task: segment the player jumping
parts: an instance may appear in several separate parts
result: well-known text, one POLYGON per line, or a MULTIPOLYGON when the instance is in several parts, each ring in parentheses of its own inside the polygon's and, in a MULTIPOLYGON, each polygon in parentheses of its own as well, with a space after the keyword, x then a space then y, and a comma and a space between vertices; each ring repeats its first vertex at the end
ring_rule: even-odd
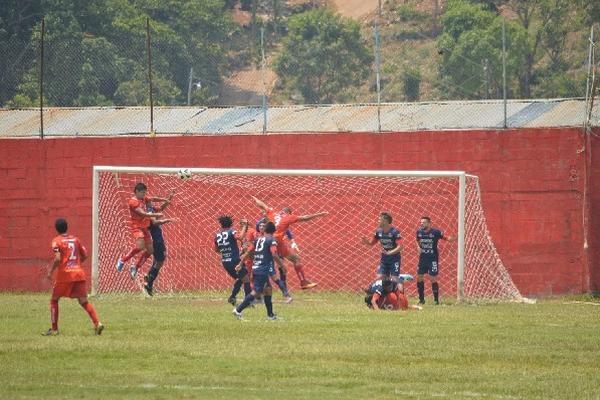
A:
MULTIPOLYGON (((276 214, 272 208, 262 201, 253 196, 252 198, 256 204, 262 211, 267 218, 275 224, 276 230, 273 236, 278 244, 278 254, 283 258, 285 258, 292 262, 296 273, 300 281, 300 285, 301 289, 309 289, 318 285, 312 282, 306 278, 299 254, 296 252, 290 252, 288 245, 284 238, 286 232, 292 224, 311 220, 319 217, 328 215, 328 212, 321 212, 313 214, 298 216, 293 214, 290 207, 283 208, 282 211, 276 214)), ((284 267, 281 268, 286 272, 284 267)))
POLYGON ((160 218, 164 214, 160 213, 151 213, 146 210, 146 202, 167 202, 168 199, 147 196, 147 186, 142 182, 135 184, 134 191, 134 196, 128 200, 128 205, 131 218, 131 231, 135 241, 135 245, 131 249, 125 256, 120 257, 116 265, 117 272, 121 272, 125 263, 138 253, 143 252, 135 265, 130 267, 130 274, 133 280, 137 275, 138 270, 153 253, 152 239, 149 230, 152 217, 160 218))

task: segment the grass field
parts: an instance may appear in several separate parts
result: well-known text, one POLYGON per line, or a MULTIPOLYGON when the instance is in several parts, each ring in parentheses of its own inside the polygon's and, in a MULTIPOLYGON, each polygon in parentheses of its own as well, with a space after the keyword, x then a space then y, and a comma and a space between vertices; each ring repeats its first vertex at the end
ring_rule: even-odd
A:
POLYGON ((545 300, 533 305, 516 304, 427 306, 420 312, 373 312, 365 308, 360 297, 312 293, 299 295, 291 305, 275 303, 275 311, 284 319, 267 322, 263 305, 245 311, 245 321, 234 320, 228 303, 208 298, 171 298, 110 297, 92 300, 106 328, 102 336, 94 336, 87 316, 75 300, 62 299, 60 313, 60 336, 43 338, 40 333, 49 327, 48 294, 4 294, 0 296, 0 399, 76 399, 86 398, 169 399, 173 398, 258 399, 427 399, 600 399, 600 301, 587 297, 545 300))

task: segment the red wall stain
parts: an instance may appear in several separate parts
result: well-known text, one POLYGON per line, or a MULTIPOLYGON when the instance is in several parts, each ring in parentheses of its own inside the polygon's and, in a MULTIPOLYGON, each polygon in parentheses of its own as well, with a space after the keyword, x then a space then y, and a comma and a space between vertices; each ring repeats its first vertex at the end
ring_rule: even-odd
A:
MULTIPOLYGON (((583 222, 584 216, 585 153, 580 152, 585 142, 580 129, 530 129, 487 131, 445 131, 441 132, 314 134, 230 136, 72 138, 58 139, 6 139, 0 141, 0 279, 0 290, 47 290, 50 284, 43 277, 50 258, 49 247, 54 234, 53 221, 60 216, 66 216, 70 223, 70 231, 87 244, 91 244, 92 165, 187 167, 327 169, 463 170, 480 178, 483 204, 492 238, 516 285, 524 295, 543 295, 600 291, 600 178, 600 157, 590 159, 588 193, 590 197, 589 254, 585 255, 583 222)), ((600 152, 600 139, 593 137, 591 141, 592 151, 600 152)))

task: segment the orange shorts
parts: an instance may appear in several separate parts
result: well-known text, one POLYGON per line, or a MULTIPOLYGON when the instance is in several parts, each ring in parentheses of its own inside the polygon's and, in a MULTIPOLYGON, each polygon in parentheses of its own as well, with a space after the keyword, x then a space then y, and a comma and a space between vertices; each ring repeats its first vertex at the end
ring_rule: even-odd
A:
POLYGON ((52 298, 68 297, 71 298, 81 298, 87 296, 86 285, 86 281, 76 281, 72 282, 55 282, 52 294, 52 298))
POLYGON ((405 295, 399 292, 390 293, 382 299, 383 301, 380 307, 385 309, 392 310, 404 309, 408 309, 408 301, 405 295))
POLYGON ((142 238, 144 239, 145 243, 151 243, 152 239, 148 228, 135 228, 133 229, 132 230, 132 234, 135 240, 142 238))
POLYGON ((281 241, 281 240, 277 242, 277 252, 279 256, 283 258, 287 257, 290 253, 290 249, 289 244, 286 240, 281 241))

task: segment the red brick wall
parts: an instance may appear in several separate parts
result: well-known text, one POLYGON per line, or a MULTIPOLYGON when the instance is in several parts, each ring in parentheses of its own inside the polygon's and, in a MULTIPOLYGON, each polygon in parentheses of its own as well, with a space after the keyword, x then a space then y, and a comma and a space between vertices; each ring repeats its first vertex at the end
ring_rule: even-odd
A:
MULTIPOLYGON (((585 292, 593 288, 600 289, 600 273, 588 267, 583 247, 583 188, 586 158, 578 152, 584 144, 580 129, 523 129, 502 131, 467 131, 372 134, 309 134, 248 136, 129 138, 18 139, 0 140, 0 289, 41 290, 48 288, 41 269, 49 260, 49 244, 54 234, 53 221, 57 216, 66 216, 70 222, 70 230, 80 236, 84 243, 91 243, 91 189, 93 165, 229 167, 339 169, 463 170, 480 177, 483 202, 491 234, 501 256, 516 284, 525 296, 585 292)), ((597 224, 591 224, 591 256, 599 259, 600 232, 597 224)), ((600 216, 600 186, 591 179, 592 213, 600 216)), ((600 172, 600 161, 592 160, 592 177, 600 172)), ((597 138, 593 143, 598 153, 600 146, 597 138)))

